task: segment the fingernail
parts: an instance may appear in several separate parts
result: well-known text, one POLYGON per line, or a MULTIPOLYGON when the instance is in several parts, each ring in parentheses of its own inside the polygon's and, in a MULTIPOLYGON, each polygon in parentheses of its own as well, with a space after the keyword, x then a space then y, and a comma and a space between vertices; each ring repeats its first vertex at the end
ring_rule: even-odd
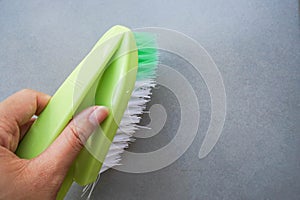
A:
POLYGON ((109 112, 109 109, 107 107, 103 106, 96 106, 94 111, 90 114, 89 119, 89 121, 95 125, 99 125, 107 116, 109 112))

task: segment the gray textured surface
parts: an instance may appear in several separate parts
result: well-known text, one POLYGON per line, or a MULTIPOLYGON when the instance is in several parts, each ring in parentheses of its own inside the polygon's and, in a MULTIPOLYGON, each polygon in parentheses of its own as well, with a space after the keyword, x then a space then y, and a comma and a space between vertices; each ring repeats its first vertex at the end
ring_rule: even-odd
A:
MULTIPOLYGON (((162 60, 182 72, 188 78, 200 100, 201 119, 199 132, 193 144, 181 158, 171 165, 161 170, 145 174, 129 174, 111 170, 104 174, 93 195, 92 199, 300 199, 300 117, 299 113, 300 107, 300 41, 298 1, 269 0, 265 1, 256 0, 224 1, 219 0, 183 1, 152 1, 148 3, 144 1, 49 1, 16 1, 0 0, 0 100, 22 88, 32 88, 52 95, 67 76, 86 54, 101 35, 112 25, 121 24, 135 28, 149 26, 157 26, 178 30, 192 37, 202 44, 214 59, 222 74, 226 88, 227 100, 227 117, 222 135, 215 149, 203 160, 198 160, 198 152, 208 125, 210 113, 208 91, 201 78, 193 76, 193 71, 184 69, 192 69, 188 63, 167 53, 162 53, 162 60)), ((166 125, 160 134, 150 139, 141 139, 131 146, 131 150, 141 152, 159 148, 169 142, 180 118, 175 97, 161 88, 155 91, 153 102, 163 104, 168 112, 168 119, 166 125)), ((74 185, 67 199, 79 199, 79 187, 74 185)))

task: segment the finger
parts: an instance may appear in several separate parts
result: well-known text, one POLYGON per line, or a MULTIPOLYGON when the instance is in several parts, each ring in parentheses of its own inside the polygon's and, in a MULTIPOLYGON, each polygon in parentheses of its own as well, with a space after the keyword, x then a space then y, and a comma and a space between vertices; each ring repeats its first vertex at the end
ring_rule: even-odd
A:
POLYGON ((32 90, 28 89, 24 89, 16 93, 9 97, 0 104, 0 111, 1 115, 11 120, 13 120, 17 122, 20 127, 29 121, 33 115, 39 115, 48 103, 49 99, 50 101, 50 96, 46 94, 32 90))
POLYGON ((92 133, 106 117, 108 114, 108 108, 101 106, 95 106, 87 109, 82 112, 73 119, 64 130, 60 135, 52 144, 48 149, 35 159, 39 163, 44 163, 47 167, 51 166, 55 172, 59 171, 63 179, 68 170, 90 135, 93 134, 92 133))
POLYGON ((27 132, 32 125, 36 119, 35 117, 32 117, 29 121, 20 127, 20 136, 19 140, 21 140, 27 132))
POLYGON ((1 114, 0 123, 0 145, 12 151, 15 151, 21 137, 20 134, 20 128, 28 122, 34 114, 38 115, 44 108, 47 104, 51 96, 32 90, 26 89, 16 93, 9 97, 7 99, 0 103, 0 116, 1 114))

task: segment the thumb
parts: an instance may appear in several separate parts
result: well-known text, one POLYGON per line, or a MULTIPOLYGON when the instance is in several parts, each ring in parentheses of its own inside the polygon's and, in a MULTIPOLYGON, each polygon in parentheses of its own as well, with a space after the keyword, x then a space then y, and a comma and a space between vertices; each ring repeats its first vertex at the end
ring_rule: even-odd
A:
POLYGON ((39 156, 35 159, 39 164, 40 167, 45 166, 46 169, 50 169, 54 170, 56 174, 60 174, 64 177, 65 175, 87 140, 92 133, 106 117, 108 114, 108 108, 101 106, 95 106, 87 109, 83 111, 74 118, 67 126, 54 142, 39 156))

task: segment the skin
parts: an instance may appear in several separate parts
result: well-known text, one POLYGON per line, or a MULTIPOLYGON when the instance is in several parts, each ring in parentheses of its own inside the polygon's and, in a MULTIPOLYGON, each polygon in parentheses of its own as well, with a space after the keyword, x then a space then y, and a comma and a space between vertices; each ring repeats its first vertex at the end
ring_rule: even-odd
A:
POLYGON ((57 139, 41 154, 37 157, 29 160, 25 159, 21 159, 14 153, 17 148, 19 142, 26 133, 34 121, 33 115, 39 115, 45 107, 51 97, 46 94, 31 90, 25 89, 14 94, 0 103, 0 186, 1 190, 0 195, 0 199, 55 199, 56 196, 69 168, 84 145, 84 144, 95 128, 105 119, 108 114, 108 109, 101 106, 94 106, 86 109, 71 120, 67 126, 57 139))

